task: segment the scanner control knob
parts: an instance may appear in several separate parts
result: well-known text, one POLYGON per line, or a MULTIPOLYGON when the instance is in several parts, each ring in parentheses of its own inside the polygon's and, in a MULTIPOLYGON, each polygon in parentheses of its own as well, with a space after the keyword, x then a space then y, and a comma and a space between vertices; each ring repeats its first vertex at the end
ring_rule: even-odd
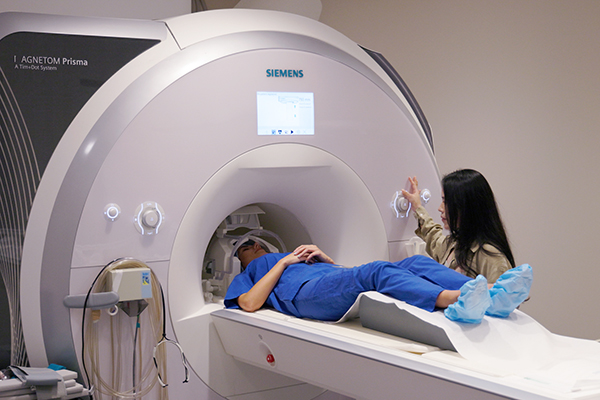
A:
POLYGON ((142 215, 142 223, 145 227, 153 229, 159 224, 160 220, 160 213, 155 209, 151 209, 149 210, 145 210, 142 215))
POLYGON ((164 219, 164 212, 161 206, 155 202, 148 201, 139 205, 135 213, 134 224, 139 233, 143 235, 151 235, 158 234, 164 219))
POLYGON ((400 193, 402 192, 397 191, 394 196, 391 203, 391 209, 395 212, 396 218, 403 218, 407 216, 410 208, 410 202, 400 193))
POLYGON ((407 211, 409 207, 409 202, 406 198, 402 197, 400 197, 397 202, 397 208, 401 211, 407 211))

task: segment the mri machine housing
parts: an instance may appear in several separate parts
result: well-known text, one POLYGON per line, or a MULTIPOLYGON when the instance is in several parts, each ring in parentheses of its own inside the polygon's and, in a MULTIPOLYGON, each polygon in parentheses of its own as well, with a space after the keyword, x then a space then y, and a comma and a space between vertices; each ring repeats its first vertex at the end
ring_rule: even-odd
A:
MULTIPOLYGON (((408 90, 380 56, 370 54, 334 30, 307 18, 276 12, 238 9, 205 12, 162 21, 129 21, 18 14, 0 14, 3 59, 4 82, 22 111, 34 148, 45 142, 51 149, 52 157, 37 156, 41 177, 30 211, 23 245, 21 293, 22 325, 30 363, 39 367, 54 362, 79 371, 81 312, 64 307, 64 297, 85 293, 101 266, 121 256, 143 260, 155 271, 165 289, 169 330, 183 347, 195 376, 187 385, 170 384, 170 394, 176 397, 257 399, 272 396, 314 398, 325 388, 357 398, 390 398, 401 389, 407 398, 433 397, 442 393, 478 398, 545 397, 489 377, 424 360, 415 355, 382 348, 264 313, 255 315, 223 309, 218 302, 205 302, 202 286, 202 266, 212 235, 226 217, 243 206, 256 205, 266 212, 260 223, 279 234, 289 249, 308 240, 317 244, 341 264, 356 265, 376 259, 402 260, 415 228, 415 220, 398 215, 389 204, 406 184, 406 175, 417 175, 430 190, 432 198, 440 199, 439 177, 427 124, 408 90), (257 135, 259 91, 285 96, 309 93, 313 98, 314 134, 257 135), (125 49, 111 69, 100 66, 114 55, 117 44, 125 49), (41 103, 27 104, 32 83, 40 92, 41 103), (60 125, 53 105, 68 109, 60 125), (265 363, 264 351, 276 352, 276 363, 265 363), (64 101, 49 100, 58 92, 64 101), (285 76, 271 71, 293 71, 285 76), (37 107, 51 111, 37 114, 37 107)), ((176 374, 179 354, 169 354, 170 375, 176 374)))

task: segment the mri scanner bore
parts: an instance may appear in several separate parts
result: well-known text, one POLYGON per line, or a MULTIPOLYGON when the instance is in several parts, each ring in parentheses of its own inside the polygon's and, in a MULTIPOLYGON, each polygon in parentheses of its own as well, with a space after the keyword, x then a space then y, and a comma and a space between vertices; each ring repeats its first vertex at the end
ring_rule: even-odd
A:
MULTIPOLYGON (((451 325, 443 328, 464 360, 460 367, 447 360, 439 349, 412 342, 403 348, 400 339, 370 333, 350 320, 334 326, 262 310, 253 314, 223 308, 222 298, 239 267, 230 254, 238 244, 232 236, 251 236, 278 251, 288 251, 303 243, 317 243, 340 264, 357 265, 375 260, 400 261, 408 256, 416 226, 413 218, 402 218, 401 189, 408 189, 405 177, 417 175, 432 199, 441 199, 440 179, 427 122, 408 88, 382 56, 361 47, 333 29, 310 19, 280 12, 233 9, 197 13, 161 21, 135 21, 10 13, 0 14, 0 54, 2 98, 3 175, 14 185, 2 187, 2 195, 12 206, 2 210, 2 236, 11 238, 11 246, 2 246, 2 272, 10 297, 15 363, 43 367, 53 362, 76 372, 86 387, 82 348, 95 345, 81 337, 90 312, 64 306, 64 300, 84 297, 105 265, 119 259, 140 260, 153 272, 152 282, 161 285, 165 297, 161 329, 142 345, 156 346, 165 335, 178 345, 158 347, 166 353, 161 378, 167 386, 155 385, 144 398, 253 399, 327 399, 341 395, 362 399, 395 398, 401 391, 405 398, 465 397, 492 398, 552 398, 556 392, 549 386, 532 386, 530 378, 481 369, 468 349, 482 342, 480 337, 457 337, 451 325), (62 63, 63 57, 88 63, 62 63)), ((136 371, 132 367, 137 317, 124 317, 121 311, 110 317, 100 311, 107 324, 98 327, 98 349, 120 339, 124 347, 120 367, 99 367, 98 375, 106 380, 121 379, 122 387, 132 389, 149 370, 144 368, 153 357, 152 351, 135 351, 136 371), (118 336, 108 333, 117 316, 124 320, 118 336)), ((513 354, 514 343, 505 342, 487 316, 473 334, 495 333, 494 348, 502 347, 502 354, 513 354)), ((520 327, 536 325, 517 311, 507 320, 508 330, 516 317, 520 327)), ((113 352, 99 352, 100 363, 111 360, 113 352)), ((151 316, 148 308, 139 314, 141 319, 151 316)), ((141 323, 142 330, 153 326, 154 322, 141 323)))

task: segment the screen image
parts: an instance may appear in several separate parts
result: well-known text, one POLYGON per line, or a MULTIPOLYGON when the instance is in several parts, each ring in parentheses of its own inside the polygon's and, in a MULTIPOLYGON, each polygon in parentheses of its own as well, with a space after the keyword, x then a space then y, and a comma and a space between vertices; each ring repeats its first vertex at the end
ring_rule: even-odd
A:
POLYGON ((258 135, 314 135, 314 93, 305 92, 257 92, 257 111, 258 135))

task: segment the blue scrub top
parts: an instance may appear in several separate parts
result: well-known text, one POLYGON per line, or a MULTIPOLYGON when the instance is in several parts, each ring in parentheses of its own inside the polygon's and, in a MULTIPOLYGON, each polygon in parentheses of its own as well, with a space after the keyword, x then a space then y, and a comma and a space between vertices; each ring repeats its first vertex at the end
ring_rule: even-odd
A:
MULTIPOLYGON (((265 304, 281 312, 293 315, 297 317, 302 317, 296 309, 292 302, 302 285, 309 280, 320 277, 340 267, 332 264, 324 263, 313 263, 311 264, 301 263, 289 265, 283 273, 274 289, 266 300, 265 304)), ((237 298, 241 295, 248 292, 277 262, 290 253, 269 253, 258 258, 252 261, 243 272, 236 276, 230 285, 225 297, 225 306, 228 308, 239 308, 237 302, 237 298)))

